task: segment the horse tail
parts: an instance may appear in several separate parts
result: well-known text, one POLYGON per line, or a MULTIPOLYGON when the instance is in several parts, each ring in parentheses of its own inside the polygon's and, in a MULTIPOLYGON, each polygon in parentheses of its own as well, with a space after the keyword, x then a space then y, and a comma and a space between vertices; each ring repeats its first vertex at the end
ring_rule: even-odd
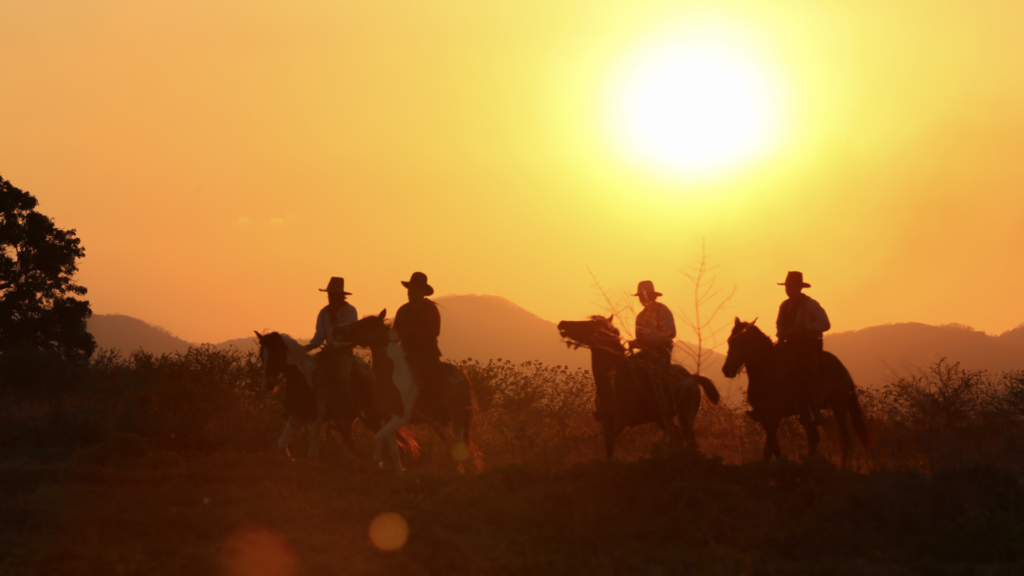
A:
POLYGON ((866 449, 871 448, 871 439, 867 428, 866 419, 864 414, 855 389, 849 391, 848 404, 848 409, 852 425, 858 437, 866 449))
POLYGON ((452 365, 458 373, 459 378, 463 384, 459 386, 457 395, 460 404, 454 409, 452 414, 454 427, 462 432, 462 440, 469 452, 468 462, 473 469, 478 472, 483 469, 483 456, 471 438, 471 428, 474 411, 477 409, 475 396, 472 391, 472 384, 466 372, 457 366, 452 365))
POLYGON ((396 433, 396 441, 398 445, 412 460, 416 460, 420 457, 421 453, 420 447, 415 437, 409 434, 403 429, 399 429, 396 433))
POLYGON ((703 390, 709 401, 713 405, 718 405, 721 399, 720 393, 719 392, 712 381, 707 377, 700 375, 695 375, 694 377, 703 390))
POLYGON ((865 448, 870 448, 871 444, 871 439, 866 420, 863 410, 856 392, 856 386, 849 372, 839 359, 833 354, 826 352, 824 354, 826 362, 832 361, 832 366, 838 373, 837 375, 844 388, 847 388, 847 398, 846 402, 850 420, 855 432, 865 448))

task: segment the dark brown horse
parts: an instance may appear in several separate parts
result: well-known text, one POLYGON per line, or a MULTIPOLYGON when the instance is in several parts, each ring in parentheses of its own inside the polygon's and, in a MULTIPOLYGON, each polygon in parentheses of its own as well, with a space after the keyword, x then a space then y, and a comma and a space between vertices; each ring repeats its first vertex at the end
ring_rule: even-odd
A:
POLYGON ((607 457, 613 457, 615 440, 625 428, 654 422, 664 430, 675 416, 685 442, 693 449, 698 448, 693 426, 701 400, 701 387, 712 404, 718 404, 720 396, 712 381, 702 375, 691 375, 684 367, 673 365, 668 387, 672 397, 665 401, 671 405, 671 414, 663 415, 648 369, 636 362, 628 354, 610 317, 594 316, 588 321, 563 321, 558 324, 559 334, 571 343, 591 350, 592 368, 596 386, 596 408, 595 417, 602 426, 607 457))
MULTIPOLYGON (((285 430, 277 443, 287 457, 291 458, 288 443, 289 438, 301 424, 310 423, 310 457, 314 458, 317 454, 321 426, 327 420, 333 421, 338 432, 353 454, 360 455, 351 437, 352 424, 358 418, 366 428, 375 433, 381 429, 381 419, 372 400, 373 374, 367 365, 357 358, 353 364, 353 378, 347 393, 328 398, 314 391, 325 388, 311 385, 315 378, 323 377, 315 367, 315 361, 307 355, 304 348, 288 335, 275 332, 264 335, 256 332, 260 344, 259 355, 263 365, 263 385, 266 390, 273 390, 283 381, 284 386, 283 405, 288 418, 285 430)), ((414 457, 418 455, 419 449, 415 439, 402 434, 397 442, 405 451, 414 457)))
MULTIPOLYGON (((795 374, 797 366, 790 356, 773 344, 771 339, 752 323, 743 322, 736 318, 733 330, 728 340, 729 350, 723 369, 724 376, 734 378, 745 365, 748 376, 748 402, 754 410, 747 413, 762 425, 767 435, 763 453, 765 461, 782 456, 778 440, 778 427, 782 419, 789 416, 798 416, 808 438, 808 455, 813 457, 820 441, 817 423, 812 423, 806 409, 802 409, 798 401, 798 392, 795 374)), ((862 409, 859 402, 853 380, 845 367, 833 354, 824 351, 819 369, 818 388, 814 398, 815 409, 831 409, 838 425, 842 467, 848 467, 849 445, 848 416, 857 435, 865 447, 869 447, 869 437, 862 409)))
POLYGON ((481 465, 480 455, 470 440, 470 428, 475 402, 468 377, 460 368, 448 363, 443 363, 444 383, 431 383, 442 388, 436 391, 440 402, 418 403, 420 384, 414 377, 405 359, 404 351, 398 342, 398 336, 385 320, 386 310, 377 315, 366 317, 356 322, 335 329, 335 337, 371 349, 373 370, 375 375, 374 399, 378 410, 384 417, 384 425, 376 435, 377 445, 374 457, 375 461, 382 462, 382 448, 386 441, 390 444, 396 474, 402 474, 401 463, 391 438, 403 425, 420 423, 427 424, 443 439, 452 444, 452 454, 457 461, 468 461, 474 468, 479 469, 481 465), (446 425, 452 423, 453 431, 449 432, 446 425))

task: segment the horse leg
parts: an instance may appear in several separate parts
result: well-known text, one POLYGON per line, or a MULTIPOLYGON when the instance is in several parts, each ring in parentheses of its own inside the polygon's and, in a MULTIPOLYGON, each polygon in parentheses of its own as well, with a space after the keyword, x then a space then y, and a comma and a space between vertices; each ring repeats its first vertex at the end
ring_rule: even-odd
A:
POLYGON ((841 453, 841 469, 847 469, 849 462, 849 455, 850 441, 849 430, 847 424, 847 417, 848 415, 847 408, 841 400, 837 402, 830 402, 831 407, 837 424, 839 436, 839 441, 841 453))
POLYGON ((767 423, 763 424, 766 434, 766 439, 763 451, 764 461, 769 462, 773 456, 781 458, 781 449, 778 440, 778 427, 780 422, 778 418, 773 418, 767 423))
POLYGON ((398 475, 402 475, 402 468, 398 452, 397 441, 397 431, 403 426, 408 423, 409 418, 393 416, 391 420, 381 428, 376 435, 376 450, 374 458, 379 465, 383 466, 383 461, 382 448, 386 442, 392 450, 393 461, 398 475))
POLYGON ((612 425, 607 423, 602 423, 602 429, 605 443, 606 457, 610 459, 614 457, 614 449, 615 439, 617 435, 614 431, 612 425))
POLYGON ((320 438, 321 428, 326 418, 327 410, 327 404, 318 397, 317 402, 318 413, 316 418, 310 427, 311 440, 310 441, 309 456, 312 460, 318 456, 318 447, 320 438))
POLYGON ((390 434, 387 439, 392 456, 394 469, 397 476, 402 477, 404 472, 401 462, 400 454, 397 442, 397 431, 390 434))
POLYGON ((801 414, 799 420, 806 433, 808 446, 808 457, 811 458, 815 457, 817 448, 820 442, 820 436, 817 425, 820 420, 811 421, 809 414, 801 414))
POLYGON ((696 384, 691 387, 683 390, 675 404, 676 405, 677 419, 683 432, 684 439, 689 448, 695 451, 698 449, 698 445, 694 430, 694 425, 696 416, 699 410, 701 399, 701 393, 696 384))
POLYGON ((292 456, 288 447, 288 443, 291 436, 297 427, 297 424, 294 417, 290 416, 287 421, 285 429, 278 441, 278 446, 289 460, 293 460, 292 456))
POLYGON ((397 430, 398 426, 392 426, 395 422, 401 419, 397 416, 393 416, 390 420, 382 425, 377 431, 375 435, 375 450, 373 458, 373 461, 381 465, 383 464, 382 449, 387 437, 391 430, 397 430))
POLYGON ((354 423, 354 419, 350 420, 346 417, 340 424, 338 420, 335 420, 335 425, 345 444, 351 451, 354 457, 358 458, 362 458, 362 456, 354 443, 352 436, 352 426, 354 423))

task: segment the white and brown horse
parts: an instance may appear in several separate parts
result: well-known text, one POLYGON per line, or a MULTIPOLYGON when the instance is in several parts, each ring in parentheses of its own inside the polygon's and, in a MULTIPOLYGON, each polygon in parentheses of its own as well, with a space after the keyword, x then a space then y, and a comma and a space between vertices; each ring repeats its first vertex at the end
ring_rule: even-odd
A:
POLYGON ((451 443, 453 459, 460 462, 467 461, 476 468, 480 468, 480 455, 470 440, 470 428, 474 407, 474 402, 469 380, 465 373, 454 365, 443 363, 444 382, 433 384, 440 386, 440 400, 423 407, 420 402, 420 387, 407 362, 396 332, 385 321, 386 309, 376 316, 370 316, 336 329, 337 336, 358 346, 370 349, 375 380, 374 396, 378 413, 385 415, 383 427, 377 432, 374 460, 382 465, 382 449, 386 443, 390 449, 396 474, 401 475, 403 471, 396 441, 404 425, 426 423, 443 439, 451 443), (447 427, 451 421, 453 430, 449 432, 447 427))
MULTIPOLYGON (((310 423, 310 441, 309 456, 314 459, 318 453, 321 429, 326 420, 332 420, 345 443, 356 456, 360 455, 351 437, 352 424, 357 417, 370 431, 377 433, 381 426, 381 419, 377 413, 372 400, 373 372, 363 360, 357 357, 353 359, 354 375, 347 394, 331 396, 324 393, 326 387, 313 385, 315 379, 326 377, 316 370, 316 358, 308 355, 304 347, 286 334, 274 332, 264 335, 256 332, 260 346, 259 354, 263 367, 263 387, 270 392, 283 382, 284 386, 283 404, 288 417, 285 429, 278 441, 278 447, 291 459, 291 454, 288 448, 288 440, 302 424, 310 423)), ((403 449, 413 457, 419 457, 418 443, 412 438, 400 433, 396 439, 403 449)))

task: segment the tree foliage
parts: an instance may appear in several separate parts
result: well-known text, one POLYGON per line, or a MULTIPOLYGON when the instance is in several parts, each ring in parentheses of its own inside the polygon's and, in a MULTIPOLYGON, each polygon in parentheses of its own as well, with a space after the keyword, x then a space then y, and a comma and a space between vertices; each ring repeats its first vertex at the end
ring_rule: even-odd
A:
POLYGON ((95 349, 95 341, 86 329, 86 320, 92 315, 88 302, 77 297, 86 295, 87 289, 73 282, 78 260, 86 254, 74 229, 64 230, 56 227, 50 218, 36 211, 38 201, 33 195, 16 187, 0 176, 0 354, 15 348, 26 348, 58 353, 64 360, 75 361, 87 359, 95 349))

